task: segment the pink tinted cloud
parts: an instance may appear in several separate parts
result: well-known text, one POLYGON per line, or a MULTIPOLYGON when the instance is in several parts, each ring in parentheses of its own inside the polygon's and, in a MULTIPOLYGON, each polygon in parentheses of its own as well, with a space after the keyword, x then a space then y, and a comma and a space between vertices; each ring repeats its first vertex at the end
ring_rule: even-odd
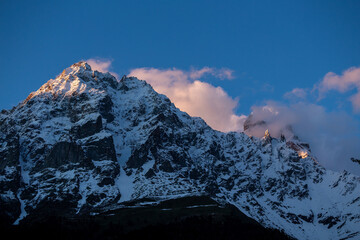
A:
POLYGON ((353 107, 355 111, 360 112, 360 68, 353 67, 344 71, 341 75, 337 75, 336 73, 330 72, 326 74, 321 82, 318 87, 319 93, 319 97, 322 98, 324 97, 325 93, 331 90, 335 90, 341 93, 344 93, 353 89, 357 89, 357 93, 349 98, 352 103, 353 107))
POLYGON ((358 92, 354 95, 350 97, 350 100, 352 103, 354 111, 359 113, 360 111, 360 92, 358 89, 358 92))
POLYGON ((175 68, 162 70, 154 68, 139 68, 131 70, 129 75, 137 77, 146 81, 153 86, 156 91, 167 96, 179 109, 188 113, 189 115, 203 118, 211 127, 217 130, 225 132, 232 131, 242 131, 245 118, 243 115, 239 116, 234 113, 234 110, 238 104, 238 100, 232 98, 220 87, 216 87, 208 83, 197 80, 194 81, 193 78, 199 78, 207 73, 213 74, 211 68, 204 68, 200 70, 187 72, 175 68))
POLYGON ((202 75, 209 74, 213 74, 214 70, 211 68, 207 67, 203 67, 203 68, 199 70, 194 70, 196 69, 191 70, 189 74, 189 78, 194 79, 198 79, 202 77, 204 76, 202 75))

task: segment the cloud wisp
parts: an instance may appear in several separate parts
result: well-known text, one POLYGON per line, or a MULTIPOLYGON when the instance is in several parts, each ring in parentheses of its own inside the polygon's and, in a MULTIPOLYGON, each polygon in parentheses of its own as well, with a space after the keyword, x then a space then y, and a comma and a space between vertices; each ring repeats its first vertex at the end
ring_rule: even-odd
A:
POLYGON ((221 68, 219 69, 207 67, 203 67, 203 68, 198 70, 194 69, 191 70, 188 74, 189 78, 194 80, 202 78, 204 75, 208 74, 213 76, 221 80, 229 80, 234 79, 234 74, 233 76, 234 71, 230 69, 226 68, 221 68))
POLYGON ((298 99, 302 100, 306 99, 307 95, 307 91, 305 89, 301 88, 294 88, 292 91, 288 92, 287 91, 284 95, 284 98, 291 100, 300 100, 298 99))
POLYGON ((108 72, 114 76, 118 79, 119 79, 119 75, 117 73, 110 71, 111 66, 112 64, 112 60, 108 59, 96 58, 90 58, 92 59, 84 60, 91 66, 92 70, 102 72, 108 72))
POLYGON ((167 96, 179 109, 188 113, 189 115, 203 118, 211 127, 217 130, 225 132, 234 131, 242 131, 246 116, 234 114, 235 109, 238 104, 238 99, 233 99, 220 87, 216 87, 208 83, 198 80, 206 74, 210 74, 221 79, 233 79, 232 71, 228 69, 215 69, 206 67, 199 70, 184 71, 175 68, 171 69, 142 68, 132 69, 129 75, 145 80, 158 92, 167 96))

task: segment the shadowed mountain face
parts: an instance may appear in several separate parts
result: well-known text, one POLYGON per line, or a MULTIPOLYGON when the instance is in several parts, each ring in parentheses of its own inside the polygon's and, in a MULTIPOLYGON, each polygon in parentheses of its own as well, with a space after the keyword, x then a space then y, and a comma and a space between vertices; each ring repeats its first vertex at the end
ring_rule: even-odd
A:
POLYGON ((14 226, 8 226, 5 229, 8 234, 14 238, 23 238, 36 237, 36 239, 94 239, 170 239, 226 239, 231 240, 246 239, 250 240, 259 239, 288 240, 292 239, 276 229, 268 229, 263 227, 258 223, 245 215, 232 205, 226 204, 221 205, 207 196, 191 196, 167 200, 157 203, 155 199, 141 199, 126 202, 121 208, 119 208, 90 215, 77 215, 69 218, 58 215, 53 215, 49 217, 46 211, 39 210, 34 214, 24 219, 20 225, 14 226))
POLYGON ((40 212, 62 217, 87 216, 125 207, 124 202, 147 198, 158 202, 190 195, 205 195, 223 204, 231 204, 263 226, 283 230, 290 236, 300 239, 357 239, 360 235, 360 178, 345 172, 339 173, 326 170, 316 162, 307 145, 299 142, 274 139, 269 135, 261 139, 250 137, 242 133, 224 133, 213 130, 201 118, 193 118, 177 109, 166 96, 156 93, 148 83, 132 77, 123 77, 119 82, 112 75, 91 70, 90 66, 84 62, 78 62, 67 69, 55 79, 49 81, 37 91, 30 94, 26 100, 10 111, 3 110, 0 115, 0 213, 5 222, 20 224, 40 212))

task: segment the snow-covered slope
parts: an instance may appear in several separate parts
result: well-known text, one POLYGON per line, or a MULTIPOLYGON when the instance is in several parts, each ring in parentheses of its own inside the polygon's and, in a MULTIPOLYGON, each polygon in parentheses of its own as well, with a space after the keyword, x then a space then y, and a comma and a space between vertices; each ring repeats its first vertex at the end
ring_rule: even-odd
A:
POLYGON ((58 211, 65 215, 90 214, 101 209, 115 208, 123 206, 122 202, 140 198, 168 199, 189 195, 207 194, 218 201, 231 203, 243 212, 266 227, 282 229, 288 234, 299 239, 358 239, 360 235, 360 178, 347 172, 339 173, 327 170, 318 164, 306 144, 271 138, 268 134, 262 139, 250 137, 242 133, 224 133, 213 130, 201 118, 194 118, 176 108, 166 96, 156 93, 148 83, 132 77, 124 77, 119 82, 112 75, 91 70, 90 66, 84 62, 79 62, 67 69, 55 79, 47 82, 38 91, 31 93, 26 100, 10 111, 3 110, 0 114, 0 214, 16 224, 40 209, 47 209, 53 213, 58 211))

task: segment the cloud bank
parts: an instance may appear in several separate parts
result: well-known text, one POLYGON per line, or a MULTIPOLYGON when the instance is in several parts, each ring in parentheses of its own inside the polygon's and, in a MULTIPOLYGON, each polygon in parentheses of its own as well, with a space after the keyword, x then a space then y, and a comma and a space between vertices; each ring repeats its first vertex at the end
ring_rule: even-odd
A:
POLYGON ((252 106, 253 122, 261 121, 265 121, 267 125, 259 125, 246 133, 258 137, 264 136, 264 132, 268 128, 271 135, 278 138, 283 134, 287 137, 291 137, 294 133, 303 141, 309 143, 312 151, 322 165, 327 168, 340 171, 345 169, 354 173, 360 175, 360 168, 354 163, 350 161, 350 157, 356 157, 360 156, 360 140, 359 136, 360 132, 359 126, 359 122, 344 112, 327 112, 324 107, 315 104, 307 103, 300 103, 289 105, 269 101, 265 106, 252 106))
POLYGON ((246 116, 242 115, 236 115, 234 112, 239 100, 231 98, 221 87, 216 87, 208 83, 198 80, 194 80, 202 77, 206 74, 210 74, 215 77, 222 79, 233 79, 232 71, 228 69, 217 69, 205 67, 199 70, 192 70, 188 72, 174 68, 162 70, 154 68, 139 68, 131 70, 130 75, 147 81, 158 92, 167 96, 179 109, 188 113, 189 115, 203 118, 211 127, 217 130, 225 132, 232 131, 242 131, 246 116))

